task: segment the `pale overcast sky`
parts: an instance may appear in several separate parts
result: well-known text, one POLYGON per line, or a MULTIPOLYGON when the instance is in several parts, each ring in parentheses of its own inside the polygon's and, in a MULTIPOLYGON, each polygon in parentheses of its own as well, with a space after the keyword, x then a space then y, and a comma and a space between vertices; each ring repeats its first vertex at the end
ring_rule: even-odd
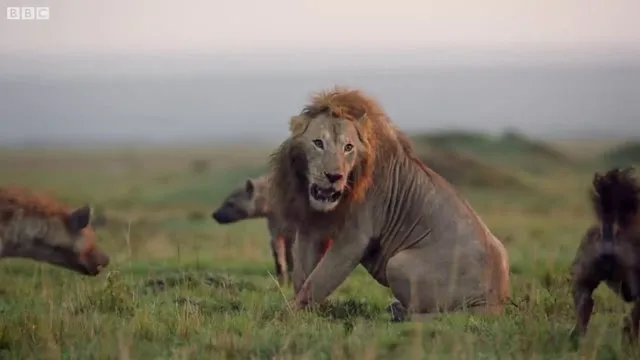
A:
POLYGON ((640 53, 640 0, 0 0, 0 105, 0 119, 11 124, 0 132, 0 142, 157 139, 226 138, 243 135, 277 138, 286 135, 286 118, 297 111, 310 92, 336 83, 362 88, 378 97, 403 129, 424 131, 451 127, 495 131, 511 127, 533 134, 636 134, 640 105, 640 73, 637 66, 640 53), (50 6, 50 19, 45 21, 7 20, 6 6, 50 6), (428 64, 493 64, 493 70, 460 67, 445 71, 423 68, 412 73, 384 71, 388 69, 424 66, 428 64), (509 69, 501 64, 542 64, 546 58, 570 66, 509 69), (580 68, 590 59, 628 59, 607 67, 580 68), (340 73, 329 70, 331 64, 352 70, 340 73), (46 79, 38 78, 43 74, 56 75, 46 79), (259 69, 254 77, 248 69, 259 69), (308 69, 294 74, 294 68, 308 69), (233 68, 237 75, 227 76, 233 68))
POLYGON ((610 46, 640 50, 640 0, 338 0, 65 0, 0 0, 3 11, 8 6, 49 6, 51 19, 47 21, 7 21, 5 13, 0 20, 0 52, 99 52, 212 51, 310 48, 314 47, 352 49, 385 49, 439 46, 498 48, 550 47, 592 49, 610 46))

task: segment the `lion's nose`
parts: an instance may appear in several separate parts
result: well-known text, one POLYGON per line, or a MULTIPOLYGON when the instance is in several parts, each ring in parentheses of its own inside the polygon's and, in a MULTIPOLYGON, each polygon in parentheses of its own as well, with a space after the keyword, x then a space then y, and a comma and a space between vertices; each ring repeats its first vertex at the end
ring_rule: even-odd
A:
POLYGON ((343 175, 338 173, 325 173, 326 178, 327 178, 330 183, 334 183, 342 179, 343 177, 343 175))

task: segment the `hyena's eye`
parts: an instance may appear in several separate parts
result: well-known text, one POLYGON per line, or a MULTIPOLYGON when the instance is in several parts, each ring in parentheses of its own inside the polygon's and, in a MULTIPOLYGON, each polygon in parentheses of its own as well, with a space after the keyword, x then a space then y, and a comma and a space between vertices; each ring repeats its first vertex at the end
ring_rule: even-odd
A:
POLYGON ((320 149, 324 149, 324 144, 322 140, 320 139, 315 139, 312 141, 315 146, 320 149))

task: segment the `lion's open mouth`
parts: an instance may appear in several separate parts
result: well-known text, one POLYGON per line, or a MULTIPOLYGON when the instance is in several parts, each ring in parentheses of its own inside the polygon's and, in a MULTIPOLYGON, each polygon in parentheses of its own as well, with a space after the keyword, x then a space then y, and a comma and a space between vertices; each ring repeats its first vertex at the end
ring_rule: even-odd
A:
POLYGON ((309 189, 310 195, 314 199, 320 201, 327 202, 331 203, 336 202, 340 199, 342 195, 342 191, 331 188, 322 188, 316 184, 312 184, 309 189))

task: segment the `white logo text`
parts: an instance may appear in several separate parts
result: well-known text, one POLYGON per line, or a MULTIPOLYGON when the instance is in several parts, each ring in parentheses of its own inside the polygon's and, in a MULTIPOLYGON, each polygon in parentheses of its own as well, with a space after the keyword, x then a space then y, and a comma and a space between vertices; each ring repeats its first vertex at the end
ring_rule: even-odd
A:
POLYGON ((7 19, 12 20, 48 20, 50 16, 49 7, 7 7, 6 9, 7 19))

